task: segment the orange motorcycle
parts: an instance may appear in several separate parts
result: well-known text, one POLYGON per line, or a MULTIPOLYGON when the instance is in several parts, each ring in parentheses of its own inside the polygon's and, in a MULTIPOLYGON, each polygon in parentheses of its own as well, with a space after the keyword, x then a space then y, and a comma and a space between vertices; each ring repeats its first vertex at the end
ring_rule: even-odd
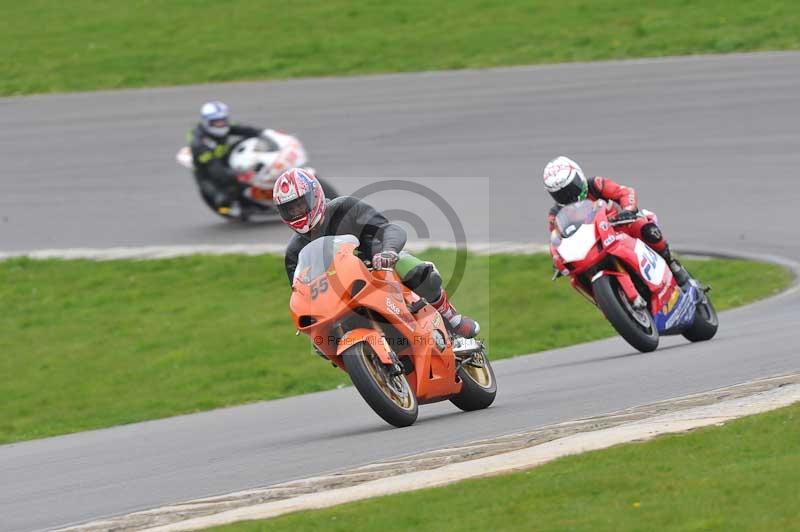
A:
POLYGON ((450 332, 441 316, 431 305, 404 286, 394 270, 372 270, 355 254, 360 242, 354 235, 318 237, 300 252, 293 282, 290 309, 297 329, 311 338, 317 353, 348 373, 356 389, 373 410, 387 422, 397 427, 409 426, 417 420, 419 404, 448 400, 461 409, 467 411, 483 409, 491 405, 496 395, 496 380, 483 344, 475 339, 466 339, 450 332))

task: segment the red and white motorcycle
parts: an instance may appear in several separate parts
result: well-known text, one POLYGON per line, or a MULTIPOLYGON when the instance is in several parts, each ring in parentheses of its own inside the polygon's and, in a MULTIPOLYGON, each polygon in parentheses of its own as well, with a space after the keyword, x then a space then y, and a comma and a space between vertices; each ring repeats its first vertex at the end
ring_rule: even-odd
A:
MULTIPOLYGON (((556 270, 554 279, 561 275, 569 276, 573 287, 598 307, 616 330, 630 345, 643 352, 653 351, 657 348, 660 336, 681 334, 692 342, 710 340, 716 334, 719 324, 717 314, 705 289, 693 277, 684 288, 678 285, 665 260, 644 242, 615 229, 632 221, 609 220, 609 204, 602 200, 594 202, 585 200, 561 208, 556 218, 557 231, 552 234, 550 247, 556 270)), ((619 205, 611 209, 619 213, 619 205)))
MULTIPOLYGON (((226 218, 244 221, 278 219, 278 214, 273 202, 272 192, 275 179, 286 170, 298 167, 308 168, 316 173, 314 169, 308 167, 308 155, 302 143, 295 137, 286 133, 270 129, 264 129, 260 136, 243 139, 232 146, 228 154, 227 164, 240 174, 240 181, 245 185, 242 189, 239 200, 241 212, 233 213, 228 209, 215 207, 213 200, 201 191, 201 196, 212 211, 226 218)), ((194 169, 192 154, 189 146, 180 149, 176 155, 176 160, 181 166, 190 170, 194 169)), ((337 197, 335 189, 327 182, 320 179, 327 198, 337 197)))

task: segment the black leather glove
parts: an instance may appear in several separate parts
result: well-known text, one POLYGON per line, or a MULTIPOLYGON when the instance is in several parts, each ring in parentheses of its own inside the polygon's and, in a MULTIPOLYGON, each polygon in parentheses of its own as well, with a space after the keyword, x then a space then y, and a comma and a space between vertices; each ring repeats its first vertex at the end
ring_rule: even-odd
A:
POLYGON ((378 253, 373 256, 371 264, 373 269, 378 270, 385 270, 392 269, 399 260, 399 255, 394 251, 389 250, 378 253))
POLYGON ((620 212, 615 216, 611 223, 621 223, 634 221, 638 218, 638 214, 636 212, 628 210, 624 210, 620 212))

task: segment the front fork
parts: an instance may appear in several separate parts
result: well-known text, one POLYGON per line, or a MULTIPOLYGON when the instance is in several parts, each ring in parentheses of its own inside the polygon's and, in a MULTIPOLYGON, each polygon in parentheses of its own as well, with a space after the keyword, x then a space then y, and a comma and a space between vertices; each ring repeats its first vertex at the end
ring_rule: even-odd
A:
POLYGON ((612 276, 616 278, 625 295, 633 308, 640 309, 647 307, 647 302, 642 298, 631 279, 629 274, 619 263, 615 261, 616 270, 602 270, 596 273, 591 279, 592 283, 601 276, 612 276))
POLYGON ((464 365, 469 365, 480 368, 485 367, 485 348, 482 342, 473 338, 470 339, 456 336, 453 340, 452 347, 457 363, 456 372, 464 365))

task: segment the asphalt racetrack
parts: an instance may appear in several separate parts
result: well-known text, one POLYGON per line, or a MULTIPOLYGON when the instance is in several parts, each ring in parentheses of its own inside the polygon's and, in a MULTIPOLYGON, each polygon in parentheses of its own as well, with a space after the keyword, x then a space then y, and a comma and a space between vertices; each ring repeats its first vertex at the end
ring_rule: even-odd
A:
MULTIPOLYGON (((540 185, 541 167, 561 152, 578 160, 589 174, 609 175, 637 187, 642 205, 658 214, 666 235, 678 248, 733 251, 800 261, 797 215, 800 196, 796 173, 800 167, 800 53, 756 54, 333 79, 287 81, 0 99, 4 126, 0 131, 0 251, 165 244, 283 242, 290 235, 277 224, 245 226, 219 220, 200 203, 187 172, 174 163, 174 156, 204 99, 227 100, 239 120, 296 132, 305 141, 316 167, 347 194, 377 179, 409 177, 441 193, 454 208, 469 240, 544 242, 548 200, 540 185)), ((800 297, 796 291, 722 315, 719 335, 710 343, 691 345, 680 339, 663 339, 660 350, 642 356, 618 338, 496 363, 499 391, 495 405, 487 411, 463 414, 447 403, 423 407, 415 427, 393 430, 370 411, 352 388, 139 424, 0 447, 0 531, 39 530, 160 505, 318 474, 375 460, 518 431, 800 369, 800 297)), ((400 208, 422 216, 432 210, 420 193, 394 190, 373 199, 382 208, 400 208)), ((416 232, 440 240, 454 239, 448 219, 416 232)))

